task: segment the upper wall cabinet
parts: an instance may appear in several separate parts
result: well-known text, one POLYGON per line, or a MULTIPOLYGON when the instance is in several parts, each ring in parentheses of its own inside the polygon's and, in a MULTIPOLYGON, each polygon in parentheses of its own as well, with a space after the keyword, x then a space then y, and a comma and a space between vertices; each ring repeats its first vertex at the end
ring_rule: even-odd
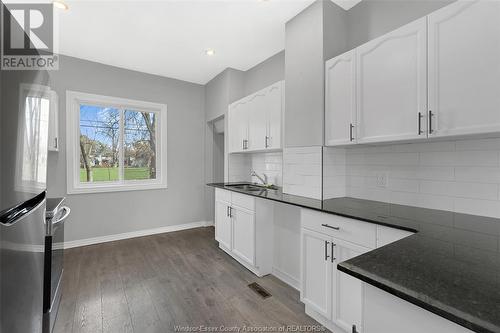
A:
POLYGON ((253 94, 233 103, 229 107, 228 121, 229 149, 229 153, 244 152, 249 152, 273 150, 277 150, 282 148, 282 120, 284 100, 283 99, 283 81, 280 81, 253 94))
POLYGON ((369 143, 407 141, 429 138, 500 133, 500 1, 457 1, 425 17, 367 43, 326 63, 326 95, 325 128, 327 145, 345 145, 351 143, 369 143), (349 65, 353 57, 355 51, 355 92, 352 87, 352 69, 349 65), (356 99, 357 118, 348 112, 354 107, 349 103, 354 92, 356 99), (349 122, 354 123, 354 137, 347 135, 346 129, 349 122))
POLYGON ((429 15, 428 20, 429 114, 433 115, 429 119, 430 125, 429 132, 430 136, 445 136, 484 133, 500 132, 500 1, 459 1, 441 9, 429 15))
POLYGON ((356 143, 355 133, 356 115, 356 95, 355 76, 356 72, 355 61, 356 50, 352 50, 326 62, 325 71, 326 86, 325 89, 325 105, 326 109, 325 116, 325 139, 326 145, 343 145, 356 143))
POLYGON ((232 103, 229 109, 228 120, 229 144, 229 148, 230 152, 240 152, 245 150, 248 146, 248 116, 249 102, 246 100, 242 100, 232 103))
POLYGON ((356 73, 358 122, 357 139, 358 143, 382 142, 426 138, 423 117, 427 110, 426 56, 427 24, 425 17, 356 48, 356 57, 357 69, 356 73))

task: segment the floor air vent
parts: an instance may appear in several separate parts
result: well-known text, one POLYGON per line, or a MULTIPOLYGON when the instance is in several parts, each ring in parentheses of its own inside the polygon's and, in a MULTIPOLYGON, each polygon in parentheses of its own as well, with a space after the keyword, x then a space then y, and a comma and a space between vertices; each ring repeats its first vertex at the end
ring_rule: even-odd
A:
POLYGON ((263 298, 267 298, 272 296, 270 293, 257 283, 255 282, 248 285, 248 287, 254 291, 256 293, 263 298))

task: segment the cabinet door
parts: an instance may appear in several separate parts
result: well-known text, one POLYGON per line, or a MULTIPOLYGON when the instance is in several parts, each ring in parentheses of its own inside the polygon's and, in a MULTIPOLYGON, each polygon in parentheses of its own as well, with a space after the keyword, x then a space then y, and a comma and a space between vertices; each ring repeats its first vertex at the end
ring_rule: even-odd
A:
POLYGON ((301 256, 301 298, 304 303, 325 317, 331 320, 331 309, 332 303, 331 295, 332 281, 331 238, 323 234, 308 230, 303 228, 301 232, 301 247, 302 251, 301 256))
POLYGON ((247 109, 249 124, 248 150, 265 150, 266 132, 266 96, 262 91, 251 96, 248 100, 248 105, 247 109))
POLYGON ((326 145, 330 146, 350 144, 355 143, 354 127, 356 123, 355 90, 355 49, 348 52, 326 62, 325 75, 326 82, 325 93, 325 105, 326 109, 325 116, 325 135, 326 145))
POLYGON ((216 201, 215 206, 216 204, 215 211, 215 239, 222 245, 228 249, 231 249, 232 223, 231 219, 229 216, 229 208, 230 204, 222 201, 216 201))
POLYGON ((332 320, 340 327, 351 333, 354 324, 357 332, 362 332, 362 322, 363 282, 336 269, 336 264, 345 261, 371 250, 339 239, 333 238, 335 262, 332 283, 332 293, 333 297, 332 312, 332 320))
POLYGON ((239 208, 232 207, 233 229, 233 253, 250 264, 255 266, 255 213, 239 208))
POLYGON ((245 144, 245 140, 248 140, 248 119, 247 115, 248 111, 248 104, 245 100, 231 105, 229 112, 228 127, 230 152, 239 152, 244 151, 245 144))
POLYGON ((50 91, 49 95, 50 97, 50 107, 49 122, 48 145, 48 151, 59 151, 59 141, 58 110, 58 97, 55 91, 50 91))
POLYGON ((268 91, 266 95, 267 121, 267 149, 278 149, 282 148, 281 144, 282 132, 282 105, 283 107, 282 81, 271 86, 268 91))
POLYGON ((500 132, 500 1, 458 1, 428 16, 429 28, 428 38, 429 42, 429 109, 436 115, 431 119, 430 135, 442 136, 500 132))
POLYGON ((358 143, 382 142, 426 138, 426 122, 424 116, 427 110, 426 29, 426 18, 423 18, 365 44, 356 49, 357 87, 358 143))

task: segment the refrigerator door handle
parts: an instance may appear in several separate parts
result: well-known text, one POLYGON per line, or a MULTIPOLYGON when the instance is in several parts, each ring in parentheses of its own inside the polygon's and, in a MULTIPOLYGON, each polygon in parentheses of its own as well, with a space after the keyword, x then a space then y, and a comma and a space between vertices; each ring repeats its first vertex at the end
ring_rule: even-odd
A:
POLYGON ((7 227, 12 226, 17 222, 30 214, 37 209, 41 204, 45 202, 45 191, 19 205, 4 211, 0 212, 0 224, 7 227))
POLYGON ((52 225, 54 226, 60 223, 64 222, 69 215, 70 215, 71 211, 70 207, 64 206, 60 208, 62 209, 60 210, 64 211, 64 213, 61 218, 52 221, 52 225))

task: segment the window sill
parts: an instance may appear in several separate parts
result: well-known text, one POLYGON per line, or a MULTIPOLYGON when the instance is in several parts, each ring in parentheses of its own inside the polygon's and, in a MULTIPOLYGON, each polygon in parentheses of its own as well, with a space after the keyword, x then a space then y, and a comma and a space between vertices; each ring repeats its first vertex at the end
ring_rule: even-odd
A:
POLYGON ((79 184, 70 189, 68 189, 67 194, 87 194, 96 193, 119 192, 138 191, 151 190, 166 189, 168 184, 164 183, 154 182, 156 183, 141 183, 135 184, 131 183, 125 184, 87 184, 79 184))

